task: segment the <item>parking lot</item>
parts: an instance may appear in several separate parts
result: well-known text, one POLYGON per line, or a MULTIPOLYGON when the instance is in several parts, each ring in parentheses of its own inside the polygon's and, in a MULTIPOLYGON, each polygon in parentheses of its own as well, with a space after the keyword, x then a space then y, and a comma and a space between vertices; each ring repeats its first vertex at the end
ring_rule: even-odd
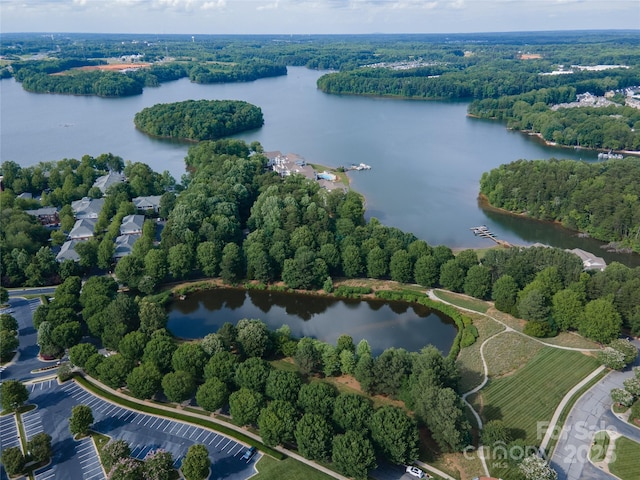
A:
POLYGON ((59 464, 39 472, 37 478, 41 480, 50 478, 52 472, 59 478, 79 478, 95 480, 105 477, 103 471, 92 466, 90 458, 98 458, 90 441, 91 449, 84 449, 81 442, 74 442, 69 434, 68 421, 73 406, 83 404, 91 407, 94 418, 92 429, 115 439, 125 440, 130 445, 132 457, 142 460, 152 451, 162 449, 171 453, 175 461, 174 466, 179 468, 189 446, 196 444, 206 445, 212 464, 213 478, 226 478, 234 480, 243 480, 255 473, 254 466, 261 455, 257 454, 248 460, 241 459, 248 447, 240 442, 210 430, 178 421, 142 413, 110 403, 89 393, 74 382, 68 382, 61 386, 54 380, 31 385, 30 399, 39 406, 30 420, 30 428, 36 433, 38 428, 52 434, 55 452, 58 444, 67 449, 73 445, 74 455, 62 455, 59 464))
POLYGON ((3 450, 7 448, 19 446, 20 445, 20 441, 17 427, 15 414, 11 414, 0 417, 0 445, 3 450))

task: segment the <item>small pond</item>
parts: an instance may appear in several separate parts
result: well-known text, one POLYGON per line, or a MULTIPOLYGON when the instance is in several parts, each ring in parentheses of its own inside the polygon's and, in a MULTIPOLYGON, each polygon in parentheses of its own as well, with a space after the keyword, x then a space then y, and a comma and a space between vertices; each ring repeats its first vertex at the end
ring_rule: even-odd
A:
POLYGON ((335 345, 339 335, 346 334, 352 336, 355 343, 364 338, 368 341, 375 356, 390 347, 403 348, 409 351, 417 351, 431 343, 445 354, 449 351, 457 332, 454 322, 443 314, 420 305, 378 300, 350 300, 291 293, 233 289, 215 289, 189 294, 186 299, 175 302, 170 306, 168 328, 176 336, 184 338, 201 338, 216 331, 226 322, 236 323, 243 318, 259 318, 273 330, 287 323, 295 337, 312 337, 335 345))

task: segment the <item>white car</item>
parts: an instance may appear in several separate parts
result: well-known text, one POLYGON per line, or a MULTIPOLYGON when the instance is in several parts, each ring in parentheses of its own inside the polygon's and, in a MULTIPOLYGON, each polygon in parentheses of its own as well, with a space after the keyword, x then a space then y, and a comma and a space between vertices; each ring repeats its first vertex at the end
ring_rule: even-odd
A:
POLYGON ((406 469, 406 473, 418 478, 425 478, 425 472, 417 467, 413 466, 407 466, 406 469))

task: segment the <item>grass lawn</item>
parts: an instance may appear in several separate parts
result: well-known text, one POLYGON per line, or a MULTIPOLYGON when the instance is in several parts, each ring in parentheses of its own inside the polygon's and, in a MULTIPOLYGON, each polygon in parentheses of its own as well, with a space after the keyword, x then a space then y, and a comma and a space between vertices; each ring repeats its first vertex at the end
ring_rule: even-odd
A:
MULTIPOLYGON (((461 376, 460 383, 460 390, 464 392, 468 391, 477 386, 481 383, 484 377, 483 367, 480 355, 480 349, 482 344, 486 339, 503 330, 504 327, 490 319, 479 315, 471 314, 474 326, 478 329, 479 336, 475 343, 468 347, 462 348, 456 360, 456 364, 461 376)), ((490 342, 485 348, 485 353, 491 346, 490 342)))
POLYGON ((609 464, 609 471, 623 480, 636 480, 639 478, 638 473, 640 470, 640 444, 625 437, 619 437, 615 443, 615 460, 609 464))
POLYGON ((300 479, 311 480, 323 480, 333 478, 315 469, 289 457, 284 460, 276 460, 264 454, 255 467, 259 473, 251 478, 255 480, 296 480, 300 479))
MULTIPOLYGON (((573 351, 568 351, 544 347, 525 365, 513 374, 489 381, 488 385, 471 399, 473 405, 479 411, 484 421, 501 419, 512 429, 515 437, 525 439, 531 445, 539 445, 542 438, 537 438, 537 422, 549 421, 563 396, 586 376, 599 366, 595 358, 573 351)), ((495 339, 501 341, 502 335, 495 339)))
POLYGON ((591 461, 595 462, 599 462, 603 461, 606 455, 610 442, 610 438, 606 431, 600 431, 595 434, 594 438, 593 443, 590 450, 590 457, 591 461))
POLYGON ((465 308, 482 313, 486 313, 490 307, 490 306, 487 302, 464 295, 442 290, 434 290, 435 295, 439 298, 454 305, 465 308))
POLYGON ((545 348, 542 344, 530 338, 514 332, 506 332, 488 342, 484 349, 485 358, 487 362, 489 377, 497 377, 510 374, 524 366, 536 356, 539 352, 545 348))

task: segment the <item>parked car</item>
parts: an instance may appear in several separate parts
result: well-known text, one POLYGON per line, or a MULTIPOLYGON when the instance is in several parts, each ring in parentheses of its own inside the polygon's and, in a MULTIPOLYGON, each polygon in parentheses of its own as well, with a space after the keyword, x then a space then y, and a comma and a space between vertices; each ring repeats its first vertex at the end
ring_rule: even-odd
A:
POLYGON ((426 477, 425 472, 417 467, 413 466, 407 466, 406 469, 406 473, 410 474, 410 475, 421 479, 426 477))
POLYGON ((242 457, 242 460, 244 460, 248 462, 253 456, 255 454, 256 448, 252 446, 248 449, 247 450, 242 457))

